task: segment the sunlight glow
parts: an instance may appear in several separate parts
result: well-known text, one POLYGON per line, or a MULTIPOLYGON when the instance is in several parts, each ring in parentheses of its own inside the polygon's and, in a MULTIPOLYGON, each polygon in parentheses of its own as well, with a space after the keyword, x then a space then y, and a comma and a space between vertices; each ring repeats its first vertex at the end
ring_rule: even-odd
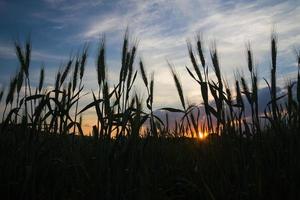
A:
POLYGON ((207 137, 208 133, 204 132, 200 132, 199 130, 198 137, 200 140, 203 140, 207 137))

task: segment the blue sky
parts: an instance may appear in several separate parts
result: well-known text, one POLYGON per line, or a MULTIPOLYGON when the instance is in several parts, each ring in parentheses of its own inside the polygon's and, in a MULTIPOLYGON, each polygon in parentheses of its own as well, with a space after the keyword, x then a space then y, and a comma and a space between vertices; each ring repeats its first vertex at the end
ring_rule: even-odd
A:
MULTIPOLYGON (((296 0, 286 1, 232 1, 210 0, 154 0, 150 1, 142 0, 121 0, 117 1, 95 0, 0 0, 0 87, 5 87, 18 67, 14 54, 13 41, 17 40, 24 41, 30 34, 33 45, 32 65, 30 69, 33 82, 38 80, 38 72, 42 64, 46 65, 46 83, 50 85, 54 82, 54 75, 62 63, 66 62, 71 54, 75 55, 86 42, 90 44, 88 65, 85 78, 85 86, 88 91, 95 88, 96 78, 94 59, 100 35, 104 33, 106 37, 109 76, 113 83, 120 67, 121 45, 126 26, 130 27, 131 39, 139 39, 138 56, 143 59, 148 72, 155 71, 155 108, 165 105, 176 107, 180 105, 169 69, 166 61, 172 62, 181 76, 186 97, 192 102, 200 102, 200 96, 199 89, 185 71, 185 66, 191 66, 188 57, 186 43, 187 39, 193 42, 197 33, 202 33, 205 44, 205 52, 209 60, 209 48, 212 42, 216 40, 221 66, 221 70, 230 83, 233 78, 233 72, 237 70, 247 74, 245 51, 245 42, 251 42, 259 77, 269 78, 270 60, 270 36, 273 29, 277 31, 279 40, 278 77, 283 84, 287 79, 295 78, 297 69, 294 48, 300 48, 300 1, 296 0)), ((136 89, 142 92, 141 84, 137 84, 136 89)), ((260 81, 261 87, 265 87, 264 82, 260 81)))

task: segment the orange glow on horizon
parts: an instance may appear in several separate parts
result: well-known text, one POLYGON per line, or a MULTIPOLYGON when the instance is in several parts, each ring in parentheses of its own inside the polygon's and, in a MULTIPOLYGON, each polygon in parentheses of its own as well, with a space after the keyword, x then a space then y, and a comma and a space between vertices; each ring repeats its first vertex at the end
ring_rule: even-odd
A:
POLYGON ((207 132, 203 132, 199 131, 198 136, 198 137, 200 140, 204 140, 208 135, 208 133, 207 132))

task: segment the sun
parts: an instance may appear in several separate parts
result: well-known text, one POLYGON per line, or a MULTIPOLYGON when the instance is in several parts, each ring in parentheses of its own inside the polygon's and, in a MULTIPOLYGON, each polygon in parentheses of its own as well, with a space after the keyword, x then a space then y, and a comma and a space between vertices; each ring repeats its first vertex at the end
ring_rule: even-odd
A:
POLYGON ((207 136, 207 134, 208 133, 199 131, 198 136, 200 140, 204 140, 207 136))

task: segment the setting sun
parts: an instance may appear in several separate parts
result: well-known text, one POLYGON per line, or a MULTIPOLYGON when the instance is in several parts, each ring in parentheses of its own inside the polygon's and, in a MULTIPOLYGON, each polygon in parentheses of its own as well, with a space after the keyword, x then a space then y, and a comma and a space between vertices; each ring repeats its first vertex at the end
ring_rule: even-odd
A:
POLYGON ((207 137, 208 133, 205 132, 201 132, 201 130, 198 134, 199 139, 202 140, 203 140, 207 137))

